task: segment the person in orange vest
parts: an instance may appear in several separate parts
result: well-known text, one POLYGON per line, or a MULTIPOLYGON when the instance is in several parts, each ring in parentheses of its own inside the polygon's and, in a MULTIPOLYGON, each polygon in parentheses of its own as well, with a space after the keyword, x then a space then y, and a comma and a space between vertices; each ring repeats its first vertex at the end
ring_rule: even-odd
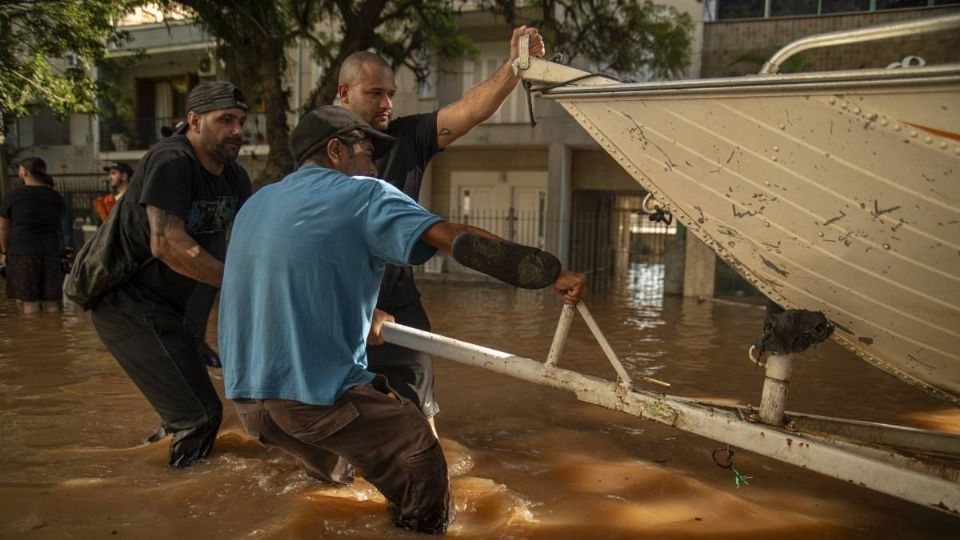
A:
POLYGON ((126 190, 133 174, 133 170, 128 164, 120 162, 113 162, 103 167, 104 171, 108 172, 108 180, 111 188, 116 194, 108 194, 94 199, 93 204, 101 223, 104 221, 111 210, 118 200, 122 197, 126 190))

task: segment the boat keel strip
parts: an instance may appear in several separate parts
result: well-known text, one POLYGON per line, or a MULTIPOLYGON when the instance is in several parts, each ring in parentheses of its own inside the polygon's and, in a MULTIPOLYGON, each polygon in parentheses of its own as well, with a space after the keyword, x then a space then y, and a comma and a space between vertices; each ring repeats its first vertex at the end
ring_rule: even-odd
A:
POLYGON ((724 407, 664 394, 634 389, 617 361, 619 381, 614 382, 556 367, 573 315, 573 308, 565 307, 547 362, 540 362, 493 349, 393 323, 383 324, 382 336, 386 342, 535 383, 573 392, 579 400, 658 422, 729 445, 748 449, 753 452, 955 515, 960 515, 960 484, 956 480, 956 463, 959 458, 960 436, 869 423, 797 415, 787 423, 789 429, 757 423, 758 415, 733 407, 724 407), (876 446, 883 440, 895 440, 899 447, 920 447, 932 445, 947 453, 947 466, 915 466, 918 457, 902 455, 892 448, 876 446), (815 431, 801 432, 807 425, 826 430, 823 426, 840 426, 843 436, 815 431), (869 443, 858 442, 848 438, 860 432, 870 432, 869 443), (910 444, 911 434, 921 439, 917 444, 910 444))

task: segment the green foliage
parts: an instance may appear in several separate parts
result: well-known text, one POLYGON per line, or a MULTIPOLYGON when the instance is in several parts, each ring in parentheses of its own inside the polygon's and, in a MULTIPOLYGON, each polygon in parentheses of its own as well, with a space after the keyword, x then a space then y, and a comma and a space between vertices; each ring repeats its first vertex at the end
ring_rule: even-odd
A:
MULTIPOLYGON (((778 46, 765 51, 767 52, 757 50, 749 51, 743 53, 734 58, 727 66, 730 75, 737 75, 742 74, 743 68, 746 66, 750 73, 757 73, 765 64, 768 59, 772 57, 775 52, 782 48, 778 46)), ((778 73, 798 73, 810 71, 811 67, 802 55, 795 55, 790 57, 779 66, 778 73)))
POLYGON ((4 2, 0 14, 0 114, 7 123, 14 118, 28 115, 42 107, 50 107, 60 118, 72 112, 93 112, 103 89, 91 76, 91 68, 105 58, 108 47, 126 42, 128 36, 115 28, 114 23, 133 2, 125 0, 63 0, 55 2, 41 1, 4 2), (62 60, 69 52, 76 60, 76 65, 70 66, 62 60))
MULTIPOLYGON (((228 77, 242 88, 251 102, 260 103, 266 117, 266 134, 271 150, 267 165, 258 178, 259 183, 281 177, 291 165, 287 149, 289 129, 284 117, 289 111, 289 90, 283 87, 289 67, 288 53, 301 43, 323 74, 303 106, 307 109, 334 102, 339 66, 348 55, 359 50, 374 50, 395 67, 406 66, 423 82, 431 68, 477 51, 469 38, 460 29, 457 18, 462 1, 442 0, 160 0, 162 5, 188 7, 198 15, 197 21, 219 41, 218 53, 227 67, 228 77)), ((526 7, 518 8, 516 0, 479 0, 480 7, 502 14, 510 25, 533 24, 543 31, 548 44, 554 44, 571 59, 582 56, 608 69, 632 75, 643 68, 660 77, 674 76, 686 68, 690 51, 691 17, 647 0, 534 0, 521 3, 526 7)))
POLYGON ((481 6, 495 10, 515 25, 522 23, 537 27, 543 35, 550 53, 562 53, 564 61, 569 63, 579 58, 595 64, 598 71, 610 71, 628 77, 643 70, 661 79, 680 76, 689 64, 693 24, 690 16, 671 7, 656 4, 650 0, 530 0, 519 3, 515 0, 480 0, 481 6))
POLYGON ((429 70, 444 61, 474 54, 476 50, 472 42, 460 29, 456 17, 460 11, 451 0, 329 0, 321 2, 322 8, 314 11, 312 19, 305 19, 298 29, 297 35, 310 45, 315 60, 324 73, 308 100, 308 108, 332 102, 335 97, 339 66, 348 55, 359 50, 371 50, 379 54, 395 68, 402 66, 409 68, 421 83, 428 76, 429 70))
POLYGON ((251 102, 260 103, 266 116, 266 135, 271 147, 267 165, 256 181, 262 183, 281 177, 291 166, 287 145, 289 130, 284 117, 289 110, 289 91, 282 86, 289 67, 287 56, 290 48, 302 43, 323 74, 304 107, 309 108, 332 102, 335 95, 337 72, 342 61, 352 52, 370 49, 378 52, 395 66, 406 65, 419 77, 426 78, 428 66, 439 59, 458 57, 472 50, 470 41, 458 30, 452 1, 443 0, 162 0, 162 5, 190 7, 198 16, 198 22, 220 41, 218 53, 225 62, 228 77, 242 88, 251 102))

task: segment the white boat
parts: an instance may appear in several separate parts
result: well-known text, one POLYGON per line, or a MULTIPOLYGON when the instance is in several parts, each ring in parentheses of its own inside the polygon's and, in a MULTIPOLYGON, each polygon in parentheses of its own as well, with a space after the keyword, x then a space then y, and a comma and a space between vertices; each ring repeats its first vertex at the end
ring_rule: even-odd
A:
MULTIPOLYGON (((960 28, 960 15, 817 36, 787 45, 757 76, 626 85, 522 54, 516 66, 525 79, 538 82, 545 97, 558 101, 656 200, 644 202, 666 209, 769 297, 786 308, 823 312, 836 327, 833 337, 873 364, 953 404, 960 405, 960 65, 900 68, 783 75, 770 74, 788 55, 806 47, 835 44, 922 31, 960 28)), ((785 411, 787 389, 795 354, 769 355, 759 409, 698 401, 662 393, 670 385, 645 378, 656 390, 638 390, 582 303, 577 307, 615 369, 616 382, 557 367, 575 309, 565 306, 548 358, 541 362, 390 323, 383 325, 385 341, 537 383, 574 392, 580 400, 649 419, 939 510, 960 516, 960 435, 785 411)))
MULTIPOLYGON (((960 65, 887 69, 741 77, 638 84, 617 84, 608 79, 590 78, 563 84, 585 73, 532 58, 523 78, 558 86, 542 94, 560 103, 657 201, 763 293, 784 307, 821 311, 836 325, 835 339, 871 363, 954 404, 960 406, 960 65)), ((767 72, 792 53, 806 48, 960 26, 960 15, 807 38, 787 47, 765 66, 767 72)))

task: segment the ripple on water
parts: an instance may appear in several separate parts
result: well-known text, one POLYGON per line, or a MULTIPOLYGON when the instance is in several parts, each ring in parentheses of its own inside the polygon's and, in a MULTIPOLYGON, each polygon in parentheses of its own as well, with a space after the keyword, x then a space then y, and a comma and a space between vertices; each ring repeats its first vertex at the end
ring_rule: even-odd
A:
MULTIPOLYGON (((717 468, 709 457, 716 444, 648 421, 579 402, 568 393, 435 358, 439 430, 460 515, 450 532, 457 537, 550 539, 613 538, 956 538, 956 519, 743 451, 737 453, 737 467, 755 479, 737 491, 727 470, 717 468)), ((11 312, 11 303, 0 303, 0 536, 98 537, 156 538, 417 538, 392 526, 382 496, 361 478, 350 488, 328 488, 308 477, 292 457, 262 447, 243 431, 231 407, 226 407, 222 432, 209 459, 183 471, 167 467, 169 441, 142 444, 160 420, 95 336, 86 313, 22 318, 11 312)), ((592 314, 630 371, 673 383, 670 393, 729 402, 757 402, 764 375, 745 359, 746 347, 761 334, 763 308, 670 298, 620 285, 594 289, 588 301, 592 314)), ((827 343, 805 356, 789 392, 792 410, 944 429, 960 424, 955 412, 827 343)), ((423 285, 421 289, 436 332, 539 360, 546 356, 559 316, 561 304, 550 291, 517 291, 497 286, 423 285)), ((583 323, 575 321, 560 365, 613 380, 614 372, 583 323)), ((210 371, 215 387, 222 392, 222 372, 210 371)), ((215 323, 207 336, 215 342, 215 323)))

